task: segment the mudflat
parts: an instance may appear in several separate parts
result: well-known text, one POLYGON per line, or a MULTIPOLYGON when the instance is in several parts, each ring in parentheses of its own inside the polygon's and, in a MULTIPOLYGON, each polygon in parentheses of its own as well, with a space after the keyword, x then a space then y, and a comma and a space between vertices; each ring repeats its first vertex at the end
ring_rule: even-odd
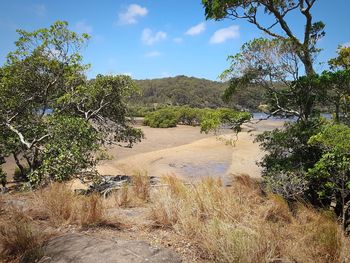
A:
POLYGON ((111 160, 105 160, 98 165, 98 169, 101 174, 129 174, 135 171, 146 171, 151 176, 175 175, 188 180, 194 180, 209 176, 216 177, 224 177, 234 174, 247 174, 253 177, 261 177, 261 168, 256 164, 264 155, 257 143, 254 143, 255 136, 263 131, 281 127, 284 121, 267 120, 256 123, 251 123, 244 126, 243 131, 238 134, 238 138, 233 145, 226 143, 235 138, 231 130, 223 130, 219 135, 200 133, 200 127, 183 126, 179 125, 177 128, 163 129, 140 126, 145 135, 145 139, 131 148, 111 147, 108 151, 112 158, 111 160))

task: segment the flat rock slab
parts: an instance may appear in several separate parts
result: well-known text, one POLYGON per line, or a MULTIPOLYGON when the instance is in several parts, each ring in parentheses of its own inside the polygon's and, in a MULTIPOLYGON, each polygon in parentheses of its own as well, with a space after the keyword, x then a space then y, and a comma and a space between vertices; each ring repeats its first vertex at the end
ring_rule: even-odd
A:
POLYGON ((164 263, 178 263, 182 262, 181 258, 174 252, 168 249, 152 247, 148 243, 141 241, 137 241, 117 240, 115 241, 100 239, 86 235, 73 233, 51 239, 44 248, 45 257, 39 263, 72 263, 70 262, 79 263, 141 263, 145 262, 164 263))

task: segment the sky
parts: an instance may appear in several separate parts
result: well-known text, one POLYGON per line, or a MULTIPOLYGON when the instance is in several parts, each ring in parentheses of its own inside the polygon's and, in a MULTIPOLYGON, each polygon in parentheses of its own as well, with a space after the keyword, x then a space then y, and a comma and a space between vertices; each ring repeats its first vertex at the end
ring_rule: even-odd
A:
MULTIPOLYGON (((180 75, 184 75, 216 80, 222 71, 229 67, 227 56, 238 52, 242 44, 257 37, 265 36, 251 24, 238 20, 206 21, 203 7, 200 0, 97 0, 49 0, 45 1, 23 0, 0 0, 0 66, 5 62, 7 53, 15 49, 14 41, 19 37, 15 29, 22 29, 30 31, 49 26, 57 20, 68 21, 71 30, 81 33, 87 33, 92 36, 83 52, 84 63, 90 63, 91 67, 87 72, 88 77, 92 78, 98 74, 127 74, 136 79, 159 78, 180 75)), ((313 11, 314 21, 322 20, 326 25, 326 35, 319 43, 319 47, 323 49, 318 58, 316 69, 320 72, 327 69, 327 60, 335 56, 335 52, 338 45, 350 44, 350 0, 318 0, 313 11)), ((301 36, 303 29, 303 20, 301 16, 293 15, 286 18, 292 25, 296 35, 301 36)), ((270 18, 261 17, 263 23, 268 23, 270 18)))

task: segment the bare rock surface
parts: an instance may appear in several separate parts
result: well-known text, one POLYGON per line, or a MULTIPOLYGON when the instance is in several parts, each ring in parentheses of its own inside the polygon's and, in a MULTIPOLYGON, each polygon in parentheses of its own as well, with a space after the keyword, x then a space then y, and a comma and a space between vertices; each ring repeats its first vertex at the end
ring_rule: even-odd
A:
POLYGON ((45 257, 39 263, 66 263, 70 262, 79 263, 141 263, 145 262, 160 263, 175 263, 182 262, 181 258, 174 252, 168 249, 154 247, 143 241, 113 240, 106 240, 93 237, 82 234, 73 233, 51 239, 44 248, 45 257))

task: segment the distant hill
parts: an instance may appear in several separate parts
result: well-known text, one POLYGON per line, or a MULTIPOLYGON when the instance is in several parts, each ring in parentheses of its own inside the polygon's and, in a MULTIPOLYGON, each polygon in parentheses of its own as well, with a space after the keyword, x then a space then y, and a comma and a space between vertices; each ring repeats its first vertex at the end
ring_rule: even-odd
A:
POLYGON ((136 82, 141 89, 142 95, 133 97, 132 102, 137 105, 168 104, 167 105, 179 106, 186 105, 199 108, 208 107, 212 108, 221 107, 235 107, 239 109, 245 109, 256 110, 259 105, 262 101, 262 90, 255 88, 255 90, 247 89, 238 92, 229 104, 224 102, 221 97, 228 84, 226 83, 192 77, 180 76, 156 79, 136 80, 136 82))

